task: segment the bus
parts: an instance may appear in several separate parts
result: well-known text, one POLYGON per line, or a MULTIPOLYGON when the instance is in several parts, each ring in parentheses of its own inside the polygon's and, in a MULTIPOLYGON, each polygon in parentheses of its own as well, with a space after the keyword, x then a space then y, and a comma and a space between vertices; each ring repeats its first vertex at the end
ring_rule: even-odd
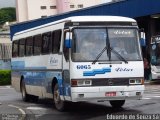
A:
POLYGON ((150 77, 149 79, 152 81, 156 81, 160 79, 160 35, 156 35, 156 36, 151 37, 151 45, 150 43, 151 47, 150 46, 151 50, 150 48, 151 61, 150 63, 151 71, 149 78, 150 77))
POLYGON ((12 49, 12 84, 14 88, 22 94, 22 99, 25 101, 34 100, 38 100, 38 98, 50 98, 52 99, 57 110, 63 111, 69 103, 73 102, 90 101, 94 100, 99 101, 109 101, 112 106, 117 108, 122 107, 127 99, 132 99, 139 100, 142 98, 144 90, 144 69, 140 43, 141 36, 136 22, 134 19, 120 16, 73 16, 22 31, 17 33, 13 36, 12 43, 13 44, 12 49), (121 41, 124 45, 123 46, 127 54, 118 53, 120 52, 113 48, 120 44, 121 41))

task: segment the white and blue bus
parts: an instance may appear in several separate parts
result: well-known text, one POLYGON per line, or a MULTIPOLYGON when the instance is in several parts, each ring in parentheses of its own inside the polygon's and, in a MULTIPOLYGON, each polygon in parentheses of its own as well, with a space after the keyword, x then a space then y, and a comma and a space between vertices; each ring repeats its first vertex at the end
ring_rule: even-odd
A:
POLYGON ((36 100, 39 98, 52 98, 57 109, 61 111, 63 110, 68 102, 75 102, 96 100, 99 101, 109 101, 113 107, 122 107, 124 104, 126 99, 141 99, 144 91, 144 82, 143 78, 144 74, 144 69, 142 56, 140 42, 139 30, 136 21, 130 18, 114 16, 74 16, 40 26, 16 33, 13 37, 12 60, 12 84, 14 88, 22 93, 22 97, 25 102, 32 99, 36 100), (122 42, 124 47, 122 48, 126 50, 125 54, 119 52, 115 47, 119 47, 122 42))

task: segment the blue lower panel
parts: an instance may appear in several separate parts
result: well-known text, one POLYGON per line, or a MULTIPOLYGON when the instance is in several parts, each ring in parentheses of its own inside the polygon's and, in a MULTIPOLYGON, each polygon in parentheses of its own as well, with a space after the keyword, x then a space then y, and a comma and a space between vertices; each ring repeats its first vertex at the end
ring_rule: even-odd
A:
POLYGON ((19 72, 19 74, 24 76, 24 78, 26 85, 37 86, 45 87, 48 94, 49 93, 53 93, 52 90, 52 81, 55 76, 57 78, 60 91, 59 90, 60 94, 60 95, 69 96, 71 95, 70 85, 68 84, 63 83, 62 77, 62 73, 60 72, 44 71, 22 71, 24 72, 19 72))

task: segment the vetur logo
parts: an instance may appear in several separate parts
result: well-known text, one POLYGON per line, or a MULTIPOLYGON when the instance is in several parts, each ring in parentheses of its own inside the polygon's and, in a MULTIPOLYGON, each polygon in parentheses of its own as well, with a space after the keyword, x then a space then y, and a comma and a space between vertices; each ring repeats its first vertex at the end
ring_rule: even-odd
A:
POLYGON ((50 63, 50 65, 54 65, 58 63, 58 59, 57 59, 53 57, 51 57, 49 61, 50 63))
POLYGON ((127 72, 133 71, 133 69, 129 68, 119 68, 121 67, 114 69, 118 72, 126 71, 127 72))

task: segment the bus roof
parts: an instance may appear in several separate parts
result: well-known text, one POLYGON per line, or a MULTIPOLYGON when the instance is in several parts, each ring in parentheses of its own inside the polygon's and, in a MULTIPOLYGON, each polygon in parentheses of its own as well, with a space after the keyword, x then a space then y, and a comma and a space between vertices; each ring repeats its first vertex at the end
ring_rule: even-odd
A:
POLYGON ((50 26, 54 24, 65 22, 136 22, 134 19, 126 17, 118 16, 72 16, 74 17, 70 17, 56 21, 52 22, 39 26, 29 29, 19 32, 14 35, 15 36, 19 34, 20 34, 31 31, 35 29, 38 29, 46 26, 50 26))
POLYGON ((66 18, 66 20, 70 20, 72 22, 98 22, 96 21, 101 22, 112 22, 110 21, 115 22, 113 21, 118 22, 135 22, 135 20, 131 18, 118 16, 72 16, 74 17, 70 17, 66 18))

